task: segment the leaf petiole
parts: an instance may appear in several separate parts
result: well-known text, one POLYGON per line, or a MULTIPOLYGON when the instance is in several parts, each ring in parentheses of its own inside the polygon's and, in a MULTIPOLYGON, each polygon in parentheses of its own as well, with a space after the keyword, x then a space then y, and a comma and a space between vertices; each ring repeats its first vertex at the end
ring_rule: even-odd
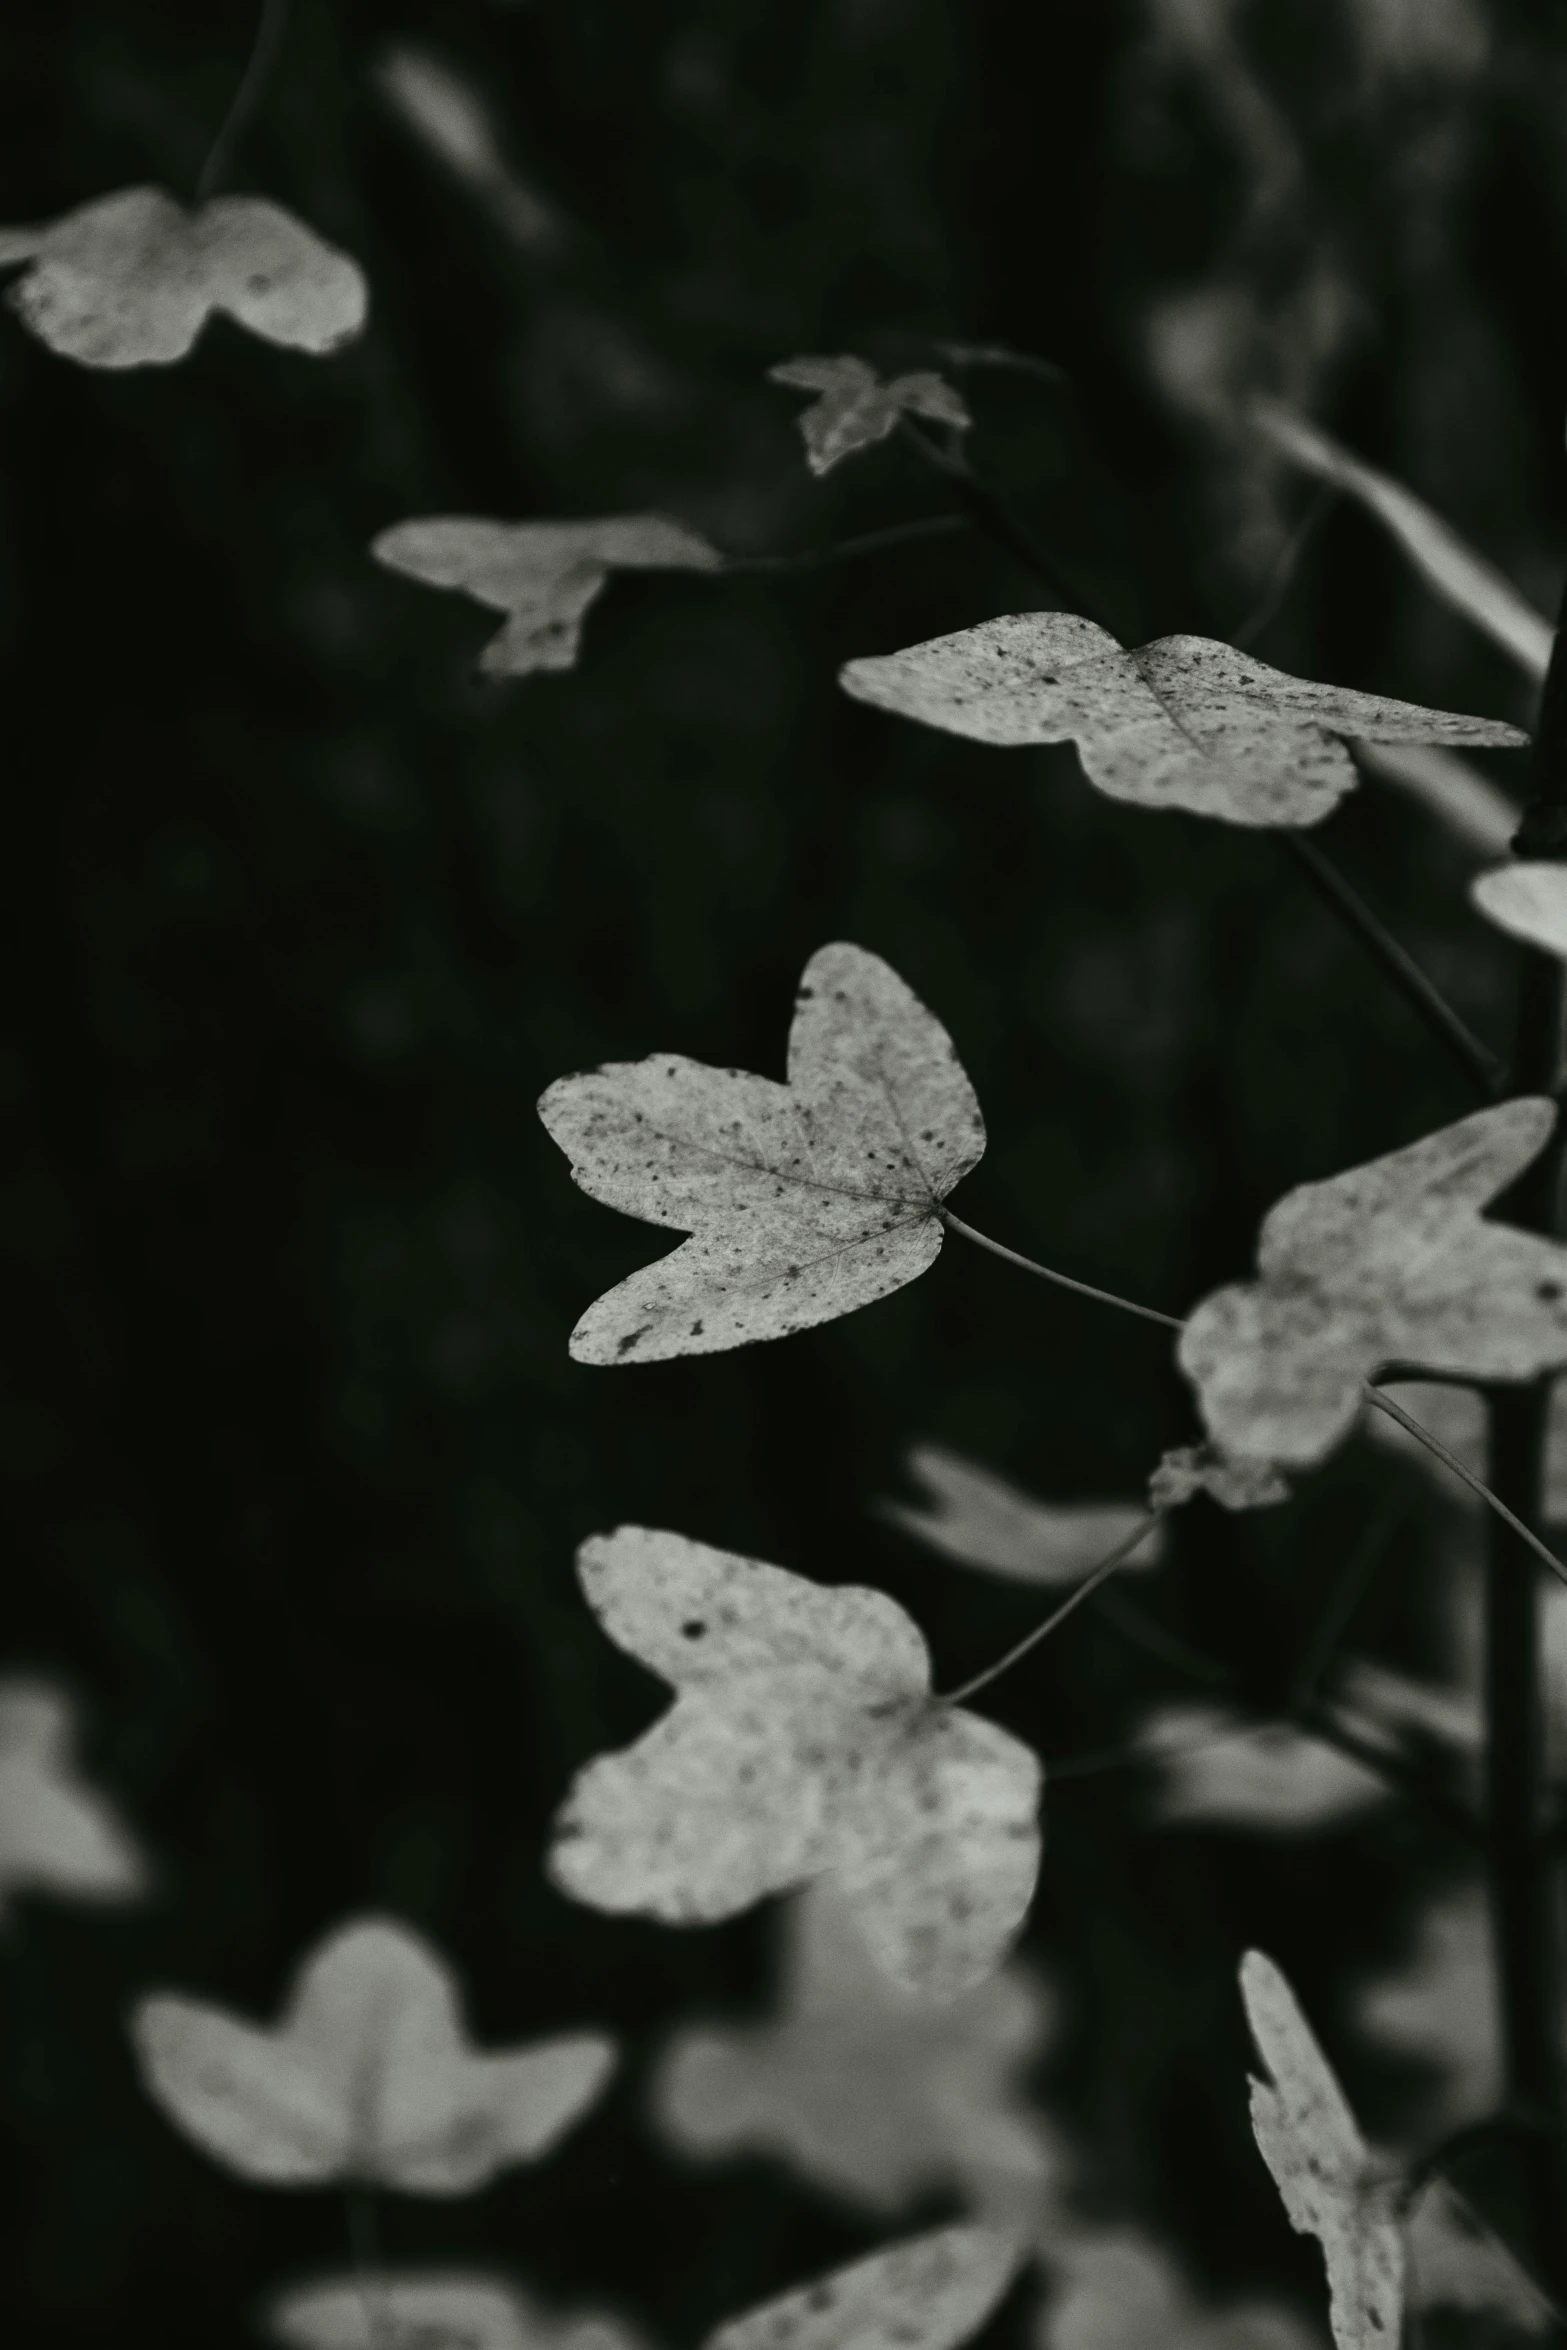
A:
POLYGON ((1181 1320, 1070 1277, 1045 1266, 979 1232, 943 1205, 935 1212, 945 1227, 1002 1259, 1052 1284, 1173 1330, 1183 1328, 1181 1320))
POLYGON ((280 52, 288 16, 288 0, 264 0, 253 46, 237 89, 202 168, 195 187, 196 205, 205 204, 217 191, 259 105, 280 52))
POLYGON ((1076 1586, 1063 1603, 996 1662, 953 1691, 938 1694, 933 1702, 949 1706, 959 1704, 989 1685, 1041 1643, 1085 1601, 1130 1557, 1168 1512, 1157 1510, 1150 1512, 1132 1532, 1076 1586))

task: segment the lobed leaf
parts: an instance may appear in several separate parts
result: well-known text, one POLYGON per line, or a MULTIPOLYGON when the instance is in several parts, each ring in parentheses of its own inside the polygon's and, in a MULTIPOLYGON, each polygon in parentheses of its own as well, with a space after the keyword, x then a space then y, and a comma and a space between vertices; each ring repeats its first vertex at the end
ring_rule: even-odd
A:
POLYGON ((385 529, 371 542, 371 555, 384 566, 431 587, 462 591, 476 601, 507 615, 506 626, 484 647, 478 666, 489 674, 514 677, 571 668, 579 657, 584 617, 615 570, 714 570, 722 567, 723 557, 687 525, 655 513, 577 521, 506 522, 458 515, 411 518, 385 529))
POLYGON ((958 2225, 907 2240, 836 2271, 720 2326, 708 2338, 703 2350, 954 2350, 978 2331, 998 2305, 1017 2272, 1022 2250, 1015 2234, 983 2225, 958 2225))
POLYGON ((107 1802, 80 1777, 75 1767, 73 1707, 62 1693, 44 1683, 17 1679, 0 1681, 0 1919, 11 1895, 39 1893, 88 1903, 119 1903, 136 1899, 147 1890, 147 1870, 138 1848, 107 1802))
POLYGON ((1055 2185, 1061 2159, 1051 2133, 1023 2094, 1023 2076, 1044 2040, 1049 2005, 1037 1980, 1016 1963, 940 2008, 902 1991, 874 1964, 847 1900, 826 1880, 793 1898, 786 1911, 782 2010, 774 2021, 744 2028, 690 2027, 676 2034, 663 2054, 653 2085, 655 2118, 667 2141, 687 2154, 759 2153, 779 2158, 811 2183, 876 2212, 895 2213, 924 2195, 955 2192, 966 2206, 993 2218, 1031 2215, 1055 2185))
POLYGON ((212 315, 223 313, 266 341, 322 357, 359 335, 369 307, 365 281, 356 263, 280 207, 255 196, 221 195, 189 212, 160 189, 138 186, 92 201, 43 228, 0 232, 0 265, 28 264, 8 299, 26 325, 54 352, 90 367, 112 370, 174 363, 187 355, 212 315))
POLYGON ((306 1960, 279 2025, 261 2028, 180 1993, 153 1994, 136 2003, 132 2039, 147 2089, 172 2121, 223 2165, 260 2184, 301 2185, 343 2180, 443 2197, 471 2193, 510 2165, 542 2157, 596 2098, 615 2062, 615 2043, 597 2033, 567 2035, 495 2054, 476 2054, 465 2037, 453 1975, 421 1939, 397 1921, 367 1916, 336 1929, 306 1960))
POLYGON ((1484 1218, 1480 1211, 1536 1157, 1552 1130, 1556 1108, 1544 1097, 1523 1097, 1483 1110, 1365 1165, 1291 1191, 1268 1212, 1260 1232, 1257 1279, 1218 1290, 1200 1304, 1181 1332, 1177 1352, 1215 1442, 1236 1454, 1302 1468, 1320 1459, 1348 1432, 1360 1411, 1363 1382, 1395 1363, 1480 1380, 1524 1380, 1567 1365, 1567 1247, 1484 1218))
MULTIPOLYGON (((1147 1514, 1139 1505, 1110 1503, 1051 1504, 1036 1499, 992 1471, 937 1443, 922 1443, 911 1448, 905 1460, 910 1479, 924 1488, 925 1498, 912 1504, 891 1499, 876 1502, 876 1514, 948 1559, 1036 1587, 1067 1586, 1079 1580, 1136 1530, 1147 1514)), ((1130 1564, 1138 1569, 1154 1566, 1162 1553, 1162 1529, 1155 1529, 1130 1564)))
POLYGON ((1305 826, 1322 820, 1358 779, 1340 736, 1374 741, 1519 746, 1528 738, 1511 726, 1298 679, 1215 640, 1181 634, 1127 651, 1093 622, 1068 612, 1037 612, 1000 618, 890 654, 850 661, 839 680, 853 697, 921 723, 1000 747, 1075 741, 1087 779, 1111 797, 1152 808, 1176 808, 1246 826, 1305 826))
POLYGON ((1025 1913, 1038 1871, 1040 1766, 1031 1751, 998 1727, 932 1697, 927 1649, 911 1619, 884 1593, 853 1587, 827 1589, 796 1575, 661 1531, 628 1526, 583 1544, 578 1570, 587 1599, 612 1639, 676 1690, 676 1703, 629 1749, 593 1760, 578 1775, 558 1816, 548 1869, 565 1892, 597 1908, 691 1926, 735 1915, 763 1897, 831 1875, 876 1960, 896 1981, 925 1996, 950 1999, 993 1973, 1025 1913))
POLYGON ((1402 2325, 1405 2259, 1392 2182, 1377 2169, 1337 2080, 1280 1970, 1265 1954, 1251 1949, 1242 1960, 1240 1982, 1248 2020, 1267 2078, 1251 2080, 1253 2133, 1295 2231, 1319 2238, 1329 2286, 1330 2322, 1337 2350, 1397 2350, 1402 2325))
POLYGON ((641 2350, 640 2338, 617 2318, 593 2315, 563 2316, 543 2310, 509 2280, 466 2271, 372 2270, 298 2284, 275 2297, 266 2313, 268 2331, 291 2350, 641 2350))
POLYGON ((978 1102, 944 1029, 884 961, 854 945, 820 948, 803 973, 789 1040, 787 1084, 666 1054, 557 1080, 538 1103, 545 1128, 568 1156, 577 1185, 607 1206, 692 1235, 682 1247, 616 1286, 582 1316, 569 1342, 576 1360, 606 1365, 709 1352, 806 1329, 888 1295, 928 1268, 943 1244, 940 1202, 983 1153, 984 1129, 978 1102))
POLYGON ((909 414, 959 430, 969 429, 972 421, 963 398, 955 388, 934 371, 915 371, 884 381, 866 361, 848 354, 833 356, 801 356, 774 365, 767 372, 771 381, 819 395, 797 418, 811 472, 820 477, 845 458, 890 436, 902 415, 909 414))

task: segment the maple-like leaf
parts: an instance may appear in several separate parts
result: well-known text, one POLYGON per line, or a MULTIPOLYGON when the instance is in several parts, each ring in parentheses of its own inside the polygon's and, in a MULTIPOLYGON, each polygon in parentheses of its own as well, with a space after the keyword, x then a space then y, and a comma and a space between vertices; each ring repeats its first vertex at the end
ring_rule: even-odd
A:
POLYGON ((558 1817, 549 1870, 563 1890, 597 1908, 689 1925, 716 1921, 823 1875, 836 1879, 875 1958, 897 1982, 931 1997, 954 1997, 994 1971, 1025 1913, 1038 1872, 1040 1767, 1033 1753, 1001 1728, 931 1696, 929 1655, 917 1627, 887 1594, 856 1587, 825 1588, 797 1575, 659 1530, 626 1527, 584 1543, 577 1562, 584 1593, 612 1639, 677 1691, 676 1702, 632 1747, 591 1761, 579 1774, 558 1817))
POLYGON ((306 2282, 278 2294, 265 2313, 269 2332, 292 2350, 642 2350, 640 2338, 615 2317, 595 2315, 562 2315, 542 2309, 509 2280, 468 2272, 371 2270, 306 2282))
POLYGON ((1266 1954, 1251 1949, 1240 1964, 1241 1989, 1252 2035, 1268 2077, 1250 2082, 1253 2133, 1295 2231, 1316 2236, 1322 2248, 1329 2290, 1330 2322, 1337 2350, 1397 2350, 1402 2322, 1405 2260, 1394 2183, 1379 2167, 1363 2139, 1347 2101, 1281 1970, 1266 1954))
POLYGON ((979 1105, 946 1032, 888 965, 858 946, 839 943, 820 948, 804 969, 789 1037, 787 1083, 665 1054, 560 1079, 541 1097, 539 1114, 583 1191, 624 1212, 692 1235, 681 1248, 629 1277, 591 1306, 571 1333, 570 1352, 579 1361, 603 1364, 658 1360, 785 1336, 887 1296, 925 1270, 942 1248, 941 1201, 982 1156, 985 1137, 979 1105))
POLYGON ((397 1921, 368 1916, 338 1927, 305 1961, 280 2024, 261 2028, 204 2002, 174 1992, 146 1996, 136 2004, 131 2030, 146 2087, 168 2116, 214 2158, 252 2181, 278 2185, 354 2182, 440 2196, 469 2193, 512 2164, 541 2158, 595 2099, 615 2062, 615 2043, 599 2033, 572 2034, 492 2054, 474 2052, 465 2035, 452 1973, 417 1935, 397 1921))
POLYGON ((106 1801, 80 1777, 75 1767, 73 1709, 64 1694, 42 1683, 17 1679, 0 1681, 0 1919, 11 1895, 36 1893, 99 1905, 134 1900, 146 1890, 147 1870, 135 1844, 106 1801))
POLYGON ((42 227, 0 229, 0 267, 28 264, 8 299, 26 325, 53 351, 89 367, 111 369, 170 364, 186 357, 212 315, 221 312, 266 341, 319 356, 333 352, 360 333, 367 313, 367 289, 357 264, 281 207, 255 196, 222 195, 188 211, 160 189, 136 186, 93 201, 42 227))
POLYGON ((801 356, 777 364, 768 370, 769 380, 819 395, 797 418, 811 472, 820 477, 846 457, 889 437, 904 413, 959 430, 969 429, 972 419, 959 392, 934 371, 915 371, 884 381, 869 364, 854 355, 801 356))
POLYGON ((1074 741, 1088 780, 1114 798, 1153 808, 1176 808, 1246 826, 1305 826, 1323 819, 1358 779, 1340 738, 1516 747, 1528 739, 1512 726, 1295 678, 1216 640, 1178 634, 1128 651, 1094 622, 1066 612, 1036 612, 999 618, 886 655, 853 660, 839 673, 845 690, 862 701, 943 730, 1001 747, 1074 741))
POLYGON ((507 615, 505 626, 483 648, 478 667, 488 674, 513 677, 570 669, 579 657, 584 617, 614 571, 681 570, 714 571, 725 559, 689 526, 656 513, 571 521, 504 521, 459 515, 409 518, 384 530, 371 542, 371 554, 384 566, 431 587, 462 591, 475 601, 507 615))
POLYGON ((1257 1279, 1218 1290, 1199 1305, 1180 1334, 1178 1354, 1214 1439, 1233 1453, 1299 1467, 1319 1461, 1352 1426, 1362 1405, 1362 1382, 1396 1363, 1483 1380, 1523 1380, 1567 1364, 1567 1247, 1483 1217, 1480 1211, 1536 1157, 1552 1130, 1556 1108, 1544 1097, 1522 1097, 1480 1111, 1371 1163, 1291 1191, 1269 1211, 1260 1230, 1257 1279))
POLYGON ((1186 1504, 1201 1492, 1230 1513, 1280 1505, 1291 1498, 1291 1489, 1270 1463, 1229 1457, 1211 1443, 1166 1450, 1148 1481, 1149 1507, 1162 1511, 1186 1504))
POLYGON ((953 2226, 912 2238, 837 2270, 721 2325, 708 2338, 703 2350, 954 2350, 980 2329, 1005 2294, 1019 2266, 1022 2245, 1010 2231, 976 2224, 953 2226))
MULTIPOLYGON (((886 1498, 875 1504, 877 1515, 949 1559, 1039 1588, 1067 1585, 1077 1581, 1135 1532, 1148 1513, 1137 1504, 1101 1503, 1050 1504, 1037 1499, 980 1464, 937 1443, 912 1446, 906 1457, 907 1472, 927 1497, 915 1504, 886 1498)), ((1161 1529, 1155 1529, 1129 1565, 1142 1569, 1156 1564, 1161 1554, 1161 1529)))
POLYGON ((1225 1707, 1174 1701, 1154 1709, 1143 1719, 1136 1743, 1161 1768, 1153 1815, 1165 1824, 1301 1836, 1317 1833, 1382 1806, 1390 1799, 1388 1785, 1371 1768, 1289 1723, 1252 1721, 1225 1707))
POLYGON ((993 2218, 1033 2216, 1058 2187, 1061 2159, 1055 2139, 1023 2094, 1023 2076, 1045 2040, 1049 2004, 1037 1979, 1016 1962, 947 2005, 935 2006, 898 1988, 872 1961, 849 1904, 831 1882, 817 1882, 787 1908, 781 2012, 776 2021, 747 2027, 694 2026, 674 2035, 654 2081, 654 2114, 668 2142, 689 2155, 755 2152, 784 2160, 805 2179, 861 2206, 892 2215, 922 2196, 955 2192, 967 2207, 993 2218))
POLYGON ((1523 860, 1496 867, 1476 877, 1469 886, 1473 902, 1489 920, 1508 935, 1557 958, 1567 959, 1567 863, 1523 860))
POLYGON ((1287 2308, 1259 2300, 1216 2308, 1199 2300, 1171 2257, 1153 2240, 1130 2228, 1079 2232, 1052 2246, 1052 2292, 1036 2333, 1039 2350, 1188 2350, 1315 2350, 1316 2336, 1287 2308))

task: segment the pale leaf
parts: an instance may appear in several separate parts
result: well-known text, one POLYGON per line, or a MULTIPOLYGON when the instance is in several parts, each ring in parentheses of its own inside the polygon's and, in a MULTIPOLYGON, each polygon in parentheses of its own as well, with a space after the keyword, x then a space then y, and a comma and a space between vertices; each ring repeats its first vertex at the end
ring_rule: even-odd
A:
POLYGON ((1481 1210, 1539 1154, 1554 1124, 1554 1105, 1542 1097, 1523 1097, 1483 1110, 1391 1154, 1328 1180, 1299 1186, 1269 1210, 1260 1232, 1257 1279, 1218 1290, 1199 1305, 1179 1335, 1178 1354, 1214 1440, 1232 1451, 1303 1468, 1322 1458, 1351 1428, 1362 1406, 1362 1383, 1393 1363, 1486 1380, 1524 1380, 1567 1364, 1567 1247, 1482 1217, 1481 1210))
POLYGON ((1514 938, 1558 958, 1567 959, 1567 863, 1525 860, 1498 867, 1477 877, 1470 886, 1472 901, 1491 922, 1514 938))
POLYGON ((409 518, 382 531, 371 543, 371 554, 386 567, 431 587, 462 591, 477 602, 507 615, 506 626, 485 645, 478 666, 489 674, 516 677, 571 668, 579 657, 583 619, 614 571, 716 570, 724 558, 686 525, 655 513, 585 520, 508 522, 458 515, 409 518))
POLYGON ((1051 2248, 1054 2288, 1036 2333, 1039 2350, 1267 2350, 1316 2350, 1316 2337, 1289 2309, 1264 2301, 1248 2301, 1217 2308, 1198 2299, 1172 2259, 1156 2243, 1130 2228, 1080 2233, 1051 2248))
POLYGON ((894 2214, 921 2196, 955 2192, 967 2207, 993 2217, 1032 2214, 1055 2184, 1061 2161, 1054 2140, 1023 2094, 1024 2076, 1045 2040, 1049 2004, 1036 1978, 1016 1963, 946 2005, 935 2006, 900 1989, 873 1963, 847 1900, 825 1880, 796 1897, 787 1908, 781 2012, 776 2021, 749 2027, 690 2026, 673 2037, 654 2081, 654 2112, 667 2141, 687 2154, 759 2153, 781 2159, 811 2183, 876 2212, 894 2214))
POLYGON ((280 2185, 355 2182, 441 2196, 468 2194, 511 2165, 541 2158, 597 2097, 615 2061, 614 2043, 598 2033, 572 2034, 493 2054, 475 2053, 465 2033, 450 1969, 411 1930, 393 1920, 367 1917, 340 1926, 305 1961, 279 2024, 258 2027, 204 2002, 170 1992, 142 1998, 131 2027, 146 2087, 171 2119, 218 2161, 253 2181, 280 2185))
POLYGON ((960 393, 936 372, 917 371, 883 381, 865 361, 853 355, 796 357, 768 369, 769 380, 819 395, 797 418, 811 472, 820 477, 846 457, 888 437, 902 415, 908 414, 958 430, 968 429, 972 421, 960 393))
POLYGON ((762 1898, 828 1875, 836 1880, 876 1961, 900 1984, 934 1998, 952 1998, 994 1972, 1025 1913, 1038 1874, 1040 1769, 1034 1753, 995 1725, 931 1698, 929 1656, 916 1626, 888 1595, 856 1587, 835 1588, 659 1530, 627 1527, 587 1541, 578 1556, 583 1591, 612 1639, 677 1691, 676 1703, 630 1748, 594 1760, 580 1772, 558 1817, 549 1870, 563 1890, 597 1908, 691 1926, 733 1916, 762 1898))
POLYGON ((367 286, 357 264, 282 208, 255 196, 221 195, 189 212, 159 189, 137 186, 94 201, 37 230, 0 232, 0 264, 29 263, 8 298, 25 323, 51 349, 86 366, 111 370, 172 363, 186 357, 212 314, 222 313, 269 342, 320 356, 335 351, 360 333, 367 313, 367 286))
MULTIPOLYGON (((1148 1514, 1135 1503, 1044 1503, 978 1463, 939 1444, 925 1443, 911 1447, 905 1464, 912 1481, 924 1488, 925 1498, 912 1504, 887 1498, 875 1504, 877 1515, 949 1559, 1025 1584, 1047 1588, 1075 1583, 1132 1534, 1148 1514)), ((1158 1563, 1162 1529, 1156 1529, 1130 1564, 1142 1569, 1158 1563)))
POLYGON ((539 1113, 583 1191, 622 1212, 691 1234, 685 1245, 625 1280, 590 1307, 571 1334, 570 1351, 581 1362, 616 1364, 715 1351, 808 1328, 884 1297, 925 1271, 942 1247, 941 1201, 983 1153, 985 1136, 978 1102, 944 1029, 884 961, 857 946, 835 943, 816 952, 803 973, 788 1045, 788 1083, 664 1054, 557 1080, 541 1098, 539 1113))
POLYGON ((1430 2180, 1406 2219, 1409 2306, 1412 2312, 1453 2311, 1465 2316, 1498 2319, 1511 2331, 1535 2336, 1552 2332, 1555 2322, 1551 2305, 1503 2241, 1443 2178, 1430 2180))
POLYGON ((1161 1767, 1153 1815, 1167 1825, 1224 1828, 1283 1836, 1308 1836, 1361 1816, 1389 1801, 1389 1787, 1371 1768, 1288 1723, 1250 1721, 1225 1707, 1174 1701, 1154 1709, 1145 1717, 1135 1743, 1161 1767))
POLYGON ((1251 408, 1252 419, 1271 446, 1304 471, 1351 496, 1383 526, 1442 599, 1507 652, 1534 681, 1543 680, 1551 655, 1553 628, 1500 571, 1402 483, 1360 460, 1321 428, 1278 401, 1259 400, 1251 408))
POLYGON ((62 1693, 44 1684, 19 1679, 0 1681, 0 1917, 10 1896, 34 1894, 98 1905, 133 1901, 147 1890, 147 1870, 136 1845, 107 1802, 79 1776, 75 1766, 72 1704, 62 1693))
POLYGON ((934 727, 1000 747, 1074 741, 1088 780, 1114 798, 1152 808, 1177 808, 1247 826, 1300 826, 1318 823, 1357 781, 1355 768, 1340 738, 1498 746, 1521 746, 1528 738, 1510 726, 1294 678, 1220 642, 1177 635, 1128 651, 1090 620, 1065 612, 1038 612, 1000 618, 890 654, 851 661, 839 675, 844 688, 858 699, 934 727))
POLYGON ((1522 816, 1522 806, 1462 755, 1433 745, 1360 744, 1358 762, 1364 772, 1399 789, 1425 809, 1466 849, 1488 859, 1507 855, 1522 816))
POLYGON ((592 2315, 566 2316, 543 2310, 507 2280, 471 2272, 373 2270, 305 2283, 277 2295, 266 2312, 269 2331, 291 2350, 643 2350, 638 2336, 616 2318, 592 2315))
POLYGON ((1148 1479, 1148 1506, 1161 1511, 1181 1506, 1202 1493, 1229 1512, 1238 1512, 1278 1505, 1291 1499, 1290 1487, 1270 1463, 1226 1455, 1211 1443, 1168 1450, 1148 1479))
POLYGON ((1502 2066, 1496 2018, 1491 1927, 1483 1887, 1471 1882, 1436 1894, 1418 1913, 1411 1950, 1402 1962, 1365 1981, 1357 1991, 1352 2009, 1359 2032, 1378 2052, 1420 2065, 1431 2084, 1419 2108, 1423 2127, 1444 2133, 1463 2126, 1490 2111, 1502 2093, 1502 2066))
POLYGON ((1265 1954, 1251 1949, 1242 1960, 1240 1977, 1247 2018, 1268 2078, 1251 2080, 1253 2132, 1293 2228, 1320 2240, 1327 2274, 1330 2324, 1338 2350, 1398 2350, 1403 2310, 1404 2247, 1396 2212, 1394 2182, 1380 2170, 1362 2138, 1348 2103, 1281 1970, 1265 1954))
POLYGON ((958 2225, 906 2240, 724 2323, 709 2336, 703 2350, 955 2350, 981 2328, 1005 2295, 1020 2264, 1020 2244, 1011 2232, 982 2225, 958 2225))

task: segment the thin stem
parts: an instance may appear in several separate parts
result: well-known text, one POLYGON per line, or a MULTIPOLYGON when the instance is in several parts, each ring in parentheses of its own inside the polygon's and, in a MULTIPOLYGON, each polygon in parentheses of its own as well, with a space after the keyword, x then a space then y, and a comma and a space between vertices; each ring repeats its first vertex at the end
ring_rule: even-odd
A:
POLYGON ((814 569, 917 540, 953 534, 971 528, 971 518, 965 514, 948 514, 918 519, 863 533, 820 548, 788 553, 729 556, 724 559, 723 573, 783 574, 814 569))
POLYGON ((1125 1540, 1093 1569, 1050 1616, 992 1664, 957 1689, 942 1694, 935 1701, 947 1705, 957 1705, 991 1684, 1043 1641, 1104 1583, 1135 1551, 1167 1513, 1163 1511, 1151 1511, 1125 1540))
POLYGON ((937 341, 931 347, 950 365, 995 369, 1020 373, 1047 383, 1057 391, 1068 387, 1070 380, 1067 371, 1056 363, 1000 345, 970 343, 959 341, 937 341))
POLYGON ((237 89, 199 175, 194 192, 197 205, 205 204, 217 191, 261 101, 281 48, 288 17, 288 0, 264 0, 251 53, 237 89))
POLYGON ((1315 842, 1298 830, 1284 830, 1277 836, 1324 899, 1355 934, 1375 962, 1402 992, 1430 1033, 1436 1038, 1484 1098, 1492 1099, 1505 1089, 1508 1074, 1501 1060, 1476 1036, 1404 948, 1315 842))
POLYGON ((1278 613, 1288 593, 1307 545, 1340 494, 1336 485, 1321 482, 1280 553, 1264 590, 1229 640, 1238 649, 1245 650, 1261 636, 1278 613))
POLYGON ((946 1228, 1002 1259, 1054 1285, 1170 1329, 1179 1330, 1184 1326, 1180 1319, 1141 1305, 1048 1268, 981 1233, 944 1206, 937 1211, 940 1220, 946 1228))
POLYGON ((981 480, 960 448, 943 448, 906 415, 899 420, 902 435, 924 460, 948 481, 970 516, 1025 569, 1031 572, 1068 609, 1092 619, 1097 618, 1079 586, 989 486, 981 480))
POLYGON ((1336 1575, 1325 1606, 1298 1665, 1290 1690, 1290 1708, 1297 1709, 1311 1700, 1350 1621, 1404 1517, 1404 1505, 1397 1499, 1383 1502, 1336 1575))
MULTIPOLYGON (((1476 1475, 1424 1427, 1376 1387, 1367 1382, 1365 1391, 1372 1405, 1393 1419, 1466 1484, 1486 1505, 1495 1518, 1529 1548, 1563 1583, 1567 1583, 1567 1568, 1491 1486, 1476 1475)), ((1509 1395, 1492 1398, 1492 1408, 1509 1401, 1528 1400, 1534 1391, 1526 1387, 1509 1395)))

